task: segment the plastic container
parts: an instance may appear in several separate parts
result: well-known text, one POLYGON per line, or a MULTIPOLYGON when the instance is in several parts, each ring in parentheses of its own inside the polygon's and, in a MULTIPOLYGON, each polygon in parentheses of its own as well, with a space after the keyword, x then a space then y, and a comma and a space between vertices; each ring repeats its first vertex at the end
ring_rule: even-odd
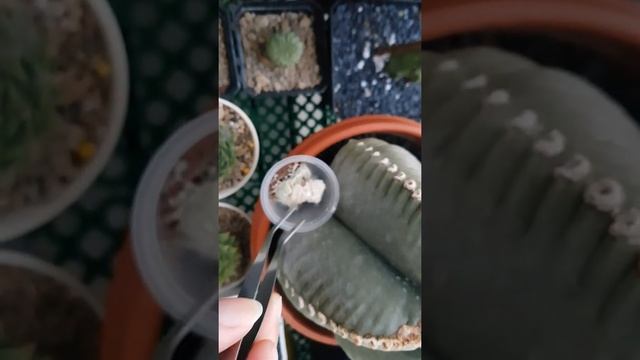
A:
POLYGON ((106 45, 112 71, 112 81, 110 95, 108 126, 105 131, 104 137, 98 148, 94 158, 80 172, 77 177, 60 192, 49 200, 36 205, 18 209, 7 215, 0 217, 0 241, 14 239, 45 224, 58 215, 73 203, 86 191, 106 165, 115 147, 124 124, 128 104, 129 84, 129 73, 125 45, 116 19, 107 1, 103 0, 87 0, 86 2, 93 13, 101 30, 106 45))
POLYGON ((327 87, 330 81, 331 75, 331 70, 329 57, 330 49, 327 40, 328 36, 327 23, 325 19, 323 10, 316 2, 307 0, 289 0, 287 1, 258 1, 242 2, 237 5, 230 5, 229 7, 232 31, 236 48, 235 53, 236 57, 235 61, 239 74, 242 90, 254 97, 287 96, 291 96, 299 94, 307 94, 317 92, 323 92, 327 87), (240 30, 239 21, 243 14, 249 12, 260 14, 277 14, 285 12, 302 12, 313 16, 313 25, 316 42, 316 51, 321 79, 320 83, 314 87, 296 90, 264 92, 257 94, 247 86, 246 82, 244 60, 244 54, 240 30))
POLYGON ((29 270, 35 273, 49 278, 58 283, 67 287, 71 293, 80 298, 92 309, 99 318, 103 318, 103 308, 95 296, 91 293, 89 289, 85 286, 77 279, 73 277, 62 269, 56 266, 33 256, 14 251, 2 250, 0 253, 0 265, 8 266, 18 268, 29 270))
POLYGON ((250 166, 249 173, 238 183, 235 186, 219 191, 219 198, 220 200, 228 197, 234 194, 246 184, 255 172, 259 161, 260 151, 260 146, 257 132, 253 123, 246 113, 236 105, 225 99, 219 98, 219 108, 226 107, 240 115, 247 125, 252 135, 254 143, 254 157, 253 162, 250 166))
POLYGON ((334 172, 326 163, 319 159, 311 156, 303 155, 298 155, 285 158, 274 165, 266 174, 261 185, 260 192, 260 197, 264 212, 268 219, 274 224, 279 223, 286 215, 290 210, 290 208, 269 198, 269 191, 270 185, 277 172, 289 164, 300 162, 305 164, 310 168, 313 178, 324 181, 326 187, 320 204, 312 204, 306 203, 301 205, 281 226, 283 230, 288 231, 292 230, 303 218, 306 222, 299 228, 298 233, 308 232, 316 229, 329 220, 336 211, 340 193, 338 181, 334 172))
MULTIPOLYGON (((235 53, 237 51, 237 47, 235 43, 235 38, 232 34, 228 13, 224 8, 220 7, 218 8, 219 16, 219 21, 221 22, 224 35, 224 39, 227 52, 227 59, 229 74, 229 84, 224 91, 219 90, 221 97, 233 96, 240 88, 240 83, 238 65, 236 62, 237 56, 235 53)), ((218 43, 218 48, 221 46, 218 43)))
MULTIPOLYGON (((240 244, 242 248, 242 254, 248 257, 247 266, 242 270, 243 274, 239 279, 220 288, 219 297, 225 297, 236 296, 239 290, 239 286, 244 279, 244 276, 250 264, 250 238, 248 238, 246 242, 240 244)), ((250 217, 243 211, 237 207, 227 203, 219 202, 219 208, 225 208, 230 210, 236 213, 246 220, 250 227, 251 221, 250 217)))
MULTIPOLYGON (((290 152, 289 156, 300 155, 307 155, 317 157, 328 163, 347 140, 363 136, 371 136, 394 137, 388 140, 411 149, 419 158, 422 133, 421 124, 409 119, 386 115, 367 115, 345 120, 326 128, 308 137, 290 152)), ((283 318, 294 330, 313 340, 326 345, 337 345, 334 334, 310 321, 303 315, 299 313, 295 306, 289 303, 283 295, 283 318)), ((252 219, 251 250, 253 258, 257 255, 271 226, 271 222, 267 215, 260 200, 255 207, 252 219)))
MULTIPOLYGON (((209 296, 217 278, 215 262, 200 259, 176 241, 167 241, 161 238, 158 211, 160 196, 169 174, 175 165, 189 149, 203 139, 217 132, 217 111, 211 111, 188 123, 182 127, 161 146, 149 163, 139 184, 134 200, 131 223, 131 239, 136 263, 143 281, 158 304, 173 318, 179 320, 187 318, 191 311, 209 296)), ((211 339, 217 339, 217 325, 215 321, 208 321, 217 317, 217 313, 212 309, 204 316, 202 321, 194 327, 194 332, 211 339)))

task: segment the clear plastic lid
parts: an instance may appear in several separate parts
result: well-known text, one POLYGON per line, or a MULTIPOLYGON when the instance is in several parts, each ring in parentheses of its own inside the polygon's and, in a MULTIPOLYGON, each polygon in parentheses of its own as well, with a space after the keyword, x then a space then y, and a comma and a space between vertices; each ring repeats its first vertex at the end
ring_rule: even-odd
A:
POLYGON ((328 221, 336 211, 340 193, 339 188, 339 184, 335 174, 331 168, 321 160, 315 157, 304 155, 296 155, 284 159, 275 164, 266 174, 261 185, 260 193, 261 205, 268 219, 275 224, 279 223, 286 215, 290 211, 289 207, 275 200, 270 194, 270 188, 277 174, 282 170, 294 164, 299 163, 307 165, 310 170, 313 179, 322 180, 326 186, 320 202, 316 204, 312 203, 304 203, 298 206, 297 210, 282 224, 281 228, 286 231, 293 229, 302 219, 306 221, 297 232, 308 232, 316 229, 328 221))

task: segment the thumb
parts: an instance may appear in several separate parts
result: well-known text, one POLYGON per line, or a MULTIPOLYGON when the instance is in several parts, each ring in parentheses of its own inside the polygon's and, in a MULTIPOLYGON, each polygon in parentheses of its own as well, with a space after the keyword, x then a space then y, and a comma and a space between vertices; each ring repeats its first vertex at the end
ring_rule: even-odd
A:
POLYGON ((219 300, 218 310, 219 330, 218 334, 219 342, 219 353, 225 350, 235 343, 241 340, 249 331, 261 315, 263 310, 261 304, 255 300, 242 298, 224 298, 219 300))

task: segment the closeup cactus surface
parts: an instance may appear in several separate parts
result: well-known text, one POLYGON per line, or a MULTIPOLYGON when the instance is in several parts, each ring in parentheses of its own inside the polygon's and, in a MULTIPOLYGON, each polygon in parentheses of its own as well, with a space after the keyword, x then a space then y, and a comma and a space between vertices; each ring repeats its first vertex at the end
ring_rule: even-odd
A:
POLYGON ((229 232, 219 233, 219 284, 223 285, 234 279, 236 276, 242 260, 242 254, 237 239, 229 232))
POLYGON ((278 66, 287 67, 297 64, 303 54, 304 48, 304 44, 298 36, 292 32, 279 32, 273 34, 268 40, 266 44, 266 54, 271 61, 278 66))
MULTIPOLYGON (((420 161, 406 149, 375 138, 351 140, 339 150, 331 165, 340 183, 340 201, 334 217, 318 229, 309 233, 297 234, 284 245, 282 265, 279 269, 279 281, 289 301, 302 313, 317 324, 333 332, 339 338, 352 344, 356 352, 360 350, 398 352, 415 350, 421 346, 421 166, 420 161)), ((379 355, 386 359, 394 359, 396 354, 379 355)))
POLYGON ((32 15, 22 6, 22 2, 9 2, 0 6, 0 41, 2 48, 0 55, 0 172, 7 174, 14 173, 30 161, 37 151, 36 143, 55 120, 55 110, 49 60, 46 53, 46 44, 38 31, 38 27, 32 15))
POLYGON ((638 274, 638 247, 640 236, 640 167, 636 159, 640 151, 640 130, 628 114, 603 92, 579 77, 565 71, 541 66, 517 55, 491 48, 479 47, 444 53, 425 53, 423 94, 425 118, 425 190, 429 203, 425 211, 424 289, 425 297, 425 347, 447 359, 640 359, 640 278, 638 274))

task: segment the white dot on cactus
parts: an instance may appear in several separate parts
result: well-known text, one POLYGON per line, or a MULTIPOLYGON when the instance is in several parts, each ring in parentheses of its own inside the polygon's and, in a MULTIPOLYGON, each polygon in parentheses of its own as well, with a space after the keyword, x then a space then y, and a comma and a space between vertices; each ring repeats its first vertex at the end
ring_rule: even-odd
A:
POLYGON ((606 178, 594 182, 588 185, 585 194, 585 201, 590 204, 595 206, 600 211, 611 213, 618 213, 623 205, 626 197, 623 187, 617 180, 606 178))
POLYGON ((510 93, 503 89, 497 89, 499 90, 494 90, 486 99, 487 103, 495 105, 503 105, 509 103, 510 97, 510 93))
POLYGON ((303 299, 301 298, 303 297, 298 296, 297 301, 298 299, 298 307, 301 309, 303 309, 305 304, 303 299))
POLYGON ((450 60, 446 60, 439 64, 438 68, 438 71, 446 72, 450 71, 454 71, 458 69, 460 65, 458 61, 454 59, 448 59, 450 60))
POLYGON ((404 181, 406 178, 406 174, 403 172, 401 171, 393 178, 400 181, 404 181))
POLYGON ((552 157, 556 156, 560 154, 565 150, 566 144, 566 139, 564 135, 557 130, 553 129, 541 138, 537 140, 534 144, 534 150, 548 157, 552 157))
POLYGON ((376 157, 380 156, 380 152, 376 151, 372 153, 372 157, 376 157))
POLYGON ((420 201, 421 201, 421 189, 416 189, 412 194, 412 198, 417 200, 420 201))
POLYGON ((388 166, 390 164, 390 160, 387 158, 383 158, 379 163, 383 165, 384 166, 388 166))
POLYGON ((373 151, 373 147, 368 147, 364 150, 368 152, 373 151))
POLYGON ((395 164, 393 164, 387 168, 387 171, 391 173, 394 173, 398 171, 398 166, 395 164))
POLYGON ((630 209, 617 215, 616 216, 613 224, 611 225, 610 232, 613 236, 618 236, 632 238, 636 238, 640 237, 640 210, 634 208, 630 209))
POLYGON ((316 312, 314 306, 313 308, 312 304, 308 304, 308 306, 307 306, 310 316, 315 316, 316 312))
POLYGON ((326 316, 322 313, 319 312, 317 318, 319 323, 322 325, 326 324, 326 316))
POLYGON ((407 180, 406 182, 405 180, 404 187, 408 190, 413 191, 416 189, 417 185, 416 181, 412 180, 407 180))
POLYGON ((592 170, 592 165, 590 161, 584 156, 580 154, 575 154, 567 163, 555 169, 554 172, 556 175, 575 182, 582 180, 590 174, 592 170))
POLYGON ((538 116, 536 112, 532 110, 525 110, 519 115, 513 119, 510 123, 511 126, 520 130, 526 134, 531 136, 536 135, 542 130, 542 126, 538 120, 538 116))
POLYGON ((482 74, 467 80, 463 82, 462 87, 462 89, 473 89, 485 87, 488 83, 488 79, 486 75, 482 74))
POLYGON ((365 144, 365 143, 361 141, 357 143, 357 146, 364 146, 365 144))

